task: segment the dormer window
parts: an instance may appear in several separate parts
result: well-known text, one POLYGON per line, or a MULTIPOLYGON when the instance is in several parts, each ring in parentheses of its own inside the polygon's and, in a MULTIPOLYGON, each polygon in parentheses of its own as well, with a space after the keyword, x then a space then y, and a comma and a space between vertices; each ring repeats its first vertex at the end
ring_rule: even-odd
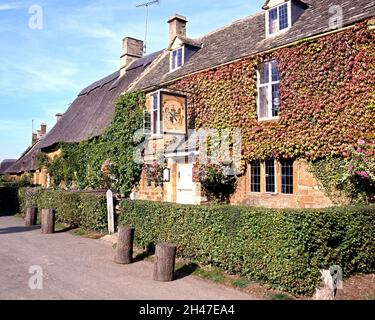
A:
POLYGON ((170 58, 170 71, 173 71, 183 66, 184 62, 184 49, 182 46, 181 48, 175 49, 171 51, 170 58))
POLYGON ((274 8, 269 10, 269 34, 273 34, 288 28, 289 26, 288 4, 287 3, 274 8))
POLYGON ((268 22, 266 26, 267 28, 267 35, 273 35, 283 31, 289 29, 291 25, 291 17, 290 2, 279 5, 279 6, 269 9, 267 13, 266 14, 268 22))
POLYGON ((276 35, 286 31, 290 29, 308 7, 307 4, 300 0, 267 0, 262 8, 266 10, 265 15, 265 23, 266 35, 267 37, 276 35))

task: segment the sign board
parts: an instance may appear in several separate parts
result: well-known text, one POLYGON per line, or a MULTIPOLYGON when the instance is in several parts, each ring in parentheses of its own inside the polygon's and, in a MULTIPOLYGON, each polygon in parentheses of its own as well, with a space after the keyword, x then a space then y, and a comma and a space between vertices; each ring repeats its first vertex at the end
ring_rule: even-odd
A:
POLYGON ((187 135, 187 101, 186 96, 178 94, 166 92, 161 92, 161 100, 163 119, 163 130, 165 134, 180 134, 187 135))

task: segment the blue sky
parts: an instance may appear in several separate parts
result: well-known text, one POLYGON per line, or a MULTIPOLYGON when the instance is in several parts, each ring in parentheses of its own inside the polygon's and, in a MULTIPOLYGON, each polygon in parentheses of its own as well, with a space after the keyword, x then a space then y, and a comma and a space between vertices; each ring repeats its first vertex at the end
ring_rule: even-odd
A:
MULTIPOLYGON (((31 124, 34 119, 34 129, 45 121, 50 129, 55 122, 55 114, 66 110, 81 89, 118 69, 121 50, 121 39, 126 36, 144 39, 145 9, 135 8, 142 0, 105 0, 101 1, 45 0, 22 1, 0 0, 0 159, 17 158, 31 144, 31 124), (29 28, 29 21, 32 16, 29 12, 30 6, 37 4, 43 9, 43 26, 42 30, 29 28)), ((188 17, 188 36, 197 37, 238 19, 260 11, 265 0, 221 0, 217 1, 207 0, 161 0, 161 4, 150 9, 148 44, 148 53, 167 47, 168 37, 168 27, 166 22, 169 16, 176 12, 188 17)))

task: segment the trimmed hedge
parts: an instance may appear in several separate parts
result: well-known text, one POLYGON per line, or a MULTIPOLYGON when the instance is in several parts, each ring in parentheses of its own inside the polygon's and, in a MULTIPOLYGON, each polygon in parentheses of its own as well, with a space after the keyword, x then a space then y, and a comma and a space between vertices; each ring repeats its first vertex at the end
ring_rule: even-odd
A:
POLYGON ((15 214, 19 212, 18 192, 16 187, 1 187, 0 185, 0 215, 15 214))
POLYGON ((56 218, 57 222, 66 223, 86 230, 103 231, 107 228, 106 198, 105 194, 74 192, 70 192, 61 190, 34 188, 21 188, 19 192, 20 206, 23 212, 25 212, 26 207, 38 207, 39 212, 45 208, 52 208, 56 210, 56 218))
POLYGON ((188 206, 154 202, 125 200, 121 202, 120 224, 126 224, 136 228, 136 243, 143 247, 165 241, 178 244, 178 256, 207 265, 214 265, 232 273, 240 274, 254 280, 263 281, 277 288, 300 294, 312 294, 320 281, 320 269, 327 269, 333 265, 341 265, 346 276, 359 272, 375 272, 375 207, 339 207, 317 210, 283 210, 236 206, 188 206))

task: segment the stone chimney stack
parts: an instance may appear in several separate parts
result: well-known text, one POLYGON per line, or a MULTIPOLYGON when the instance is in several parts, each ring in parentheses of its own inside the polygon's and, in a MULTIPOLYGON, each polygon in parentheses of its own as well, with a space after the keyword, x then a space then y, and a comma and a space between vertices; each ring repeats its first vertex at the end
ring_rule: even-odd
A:
POLYGON ((32 133, 32 145, 33 145, 39 141, 47 132, 47 124, 43 123, 40 125, 40 129, 35 132, 32 133))
POLYGON ((55 115, 56 119, 56 123, 59 122, 63 115, 63 113, 58 113, 55 115))
POLYGON ((36 142, 37 144, 38 140, 37 133, 33 132, 35 133, 32 133, 32 145, 35 145, 36 142))
POLYGON ((169 26, 169 44, 170 46, 173 40, 174 40, 176 36, 185 37, 186 37, 186 26, 188 21, 186 17, 183 16, 178 14, 174 14, 173 16, 169 18, 168 22, 169 26))
POLYGON ((40 127, 40 132, 41 136, 44 136, 46 134, 47 130, 47 125, 46 123, 42 123, 40 127))
POLYGON ((123 52, 121 56, 121 61, 120 74, 121 78, 125 73, 126 69, 131 62, 139 58, 143 57, 144 48, 144 44, 142 40, 135 39, 130 37, 125 37, 123 40, 123 52))

